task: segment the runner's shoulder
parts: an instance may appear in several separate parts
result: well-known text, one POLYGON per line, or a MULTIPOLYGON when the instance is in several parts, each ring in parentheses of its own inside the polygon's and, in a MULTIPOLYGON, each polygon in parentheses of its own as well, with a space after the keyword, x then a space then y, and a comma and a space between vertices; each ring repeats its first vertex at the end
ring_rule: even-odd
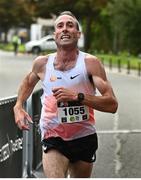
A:
POLYGON ((53 54, 54 54, 53 52, 52 54, 42 55, 39 56, 34 59, 33 66, 41 68, 42 67, 46 65, 48 61, 49 56, 53 54))
POLYGON ((85 61, 87 65, 91 65, 89 66, 93 65, 97 66, 101 65, 101 61, 97 56, 87 53, 86 54, 85 61))

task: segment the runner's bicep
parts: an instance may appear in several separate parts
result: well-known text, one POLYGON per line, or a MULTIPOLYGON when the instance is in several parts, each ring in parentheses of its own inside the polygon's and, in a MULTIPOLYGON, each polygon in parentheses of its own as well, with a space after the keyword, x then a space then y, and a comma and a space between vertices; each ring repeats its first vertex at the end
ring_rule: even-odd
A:
POLYGON ((98 90, 101 94, 102 95, 112 95, 113 93, 113 91, 109 81, 108 80, 104 80, 103 78, 97 76, 93 76, 94 86, 95 84, 96 89, 98 89, 98 90))

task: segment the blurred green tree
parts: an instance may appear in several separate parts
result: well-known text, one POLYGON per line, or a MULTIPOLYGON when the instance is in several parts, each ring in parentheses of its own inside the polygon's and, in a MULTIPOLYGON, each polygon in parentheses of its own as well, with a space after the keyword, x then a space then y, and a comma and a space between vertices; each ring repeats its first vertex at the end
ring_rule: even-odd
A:
POLYGON ((11 0, 9 3, 9 0, 0 0, 0 30, 5 32, 5 43, 7 40, 7 34, 8 30, 12 27, 16 27, 23 26, 29 28, 31 23, 36 22, 36 17, 49 18, 58 14, 63 11, 68 10, 75 14, 79 20, 82 26, 85 37, 85 50, 101 50, 110 51, 110 49, 117 53, 121 51, 126 50, 132 53, 138 54, 141 50, 141 40, 140 36, 141 28, 141 0, 87 0, 58 0, 60 1, 52 0, 11 0))
MULTIPOLYGON (((59 13, 63 11, 68 10, 75 14, 83 26, 83 30, 85 35, 85 50, 89 50, 91 46, 93 37, 93 30, 94 24, 96 24, 99 22, 101 14, 100 14, 103 8, 107 6, 108 0, 67 0, 58 0, 60 1, 52 0, 44 0, 40 1, 42 2, 38 1, 38 15, 41 16, 45 18, 50 17, 50 15, 54 14, 58 15, 59 13)), ((100 24, 99 25, 100 27, 100 24)))
POLYGON ((114 36, 113 39, 113 49, 116 53, 120 51, 126 50, 130 52, 131 53, 137 54, 141 52, 141 0, 125 0, 119 1, 117 0, 113 0, 108 4, 107 8, 109 13, 111 25, 111 30, 112 28, 114 36))
POLYGON ((10 2, 7 0, 0 0, 0 24, 1 32, 2 30, 5 34, 5 42, 7 42, 7 34, 9 29, 13 27, 17 27, 22 26, 29 27, 31 23, 32 22, 33 22, 34 13, 35 11, 35 7, 34 2, 33 2, 26 0, 11 0, 10 2))

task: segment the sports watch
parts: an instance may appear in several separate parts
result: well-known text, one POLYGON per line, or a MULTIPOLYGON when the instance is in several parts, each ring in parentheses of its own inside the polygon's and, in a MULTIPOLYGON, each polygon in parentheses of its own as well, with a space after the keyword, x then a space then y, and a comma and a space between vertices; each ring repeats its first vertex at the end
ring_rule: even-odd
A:
POLYGON ((80 103, 81 102, 83 101, 85 97, 84 93, 78 93, 77 99, 80 103))

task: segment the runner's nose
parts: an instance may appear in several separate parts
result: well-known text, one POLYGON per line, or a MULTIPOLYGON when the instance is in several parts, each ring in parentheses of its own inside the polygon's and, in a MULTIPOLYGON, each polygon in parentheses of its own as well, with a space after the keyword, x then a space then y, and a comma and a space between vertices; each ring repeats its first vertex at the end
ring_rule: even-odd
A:
POLYGON ((67 25, 64 25, 63 28, 63 32, 67 32, 67 25))

